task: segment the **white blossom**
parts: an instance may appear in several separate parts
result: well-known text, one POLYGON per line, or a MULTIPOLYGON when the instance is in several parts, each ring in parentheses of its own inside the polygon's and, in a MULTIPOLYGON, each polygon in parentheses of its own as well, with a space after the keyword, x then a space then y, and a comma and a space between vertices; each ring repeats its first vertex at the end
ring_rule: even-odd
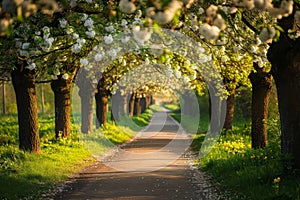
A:
POLYGON ((78 43, 77 43, 73 45, 72 48, 72 52, 75 53, 79 53, 81 51, 82 45, 78 43))
POLYGON ((86 21, 88 19, 88 15, 84 13, 81 19, 81 21, 86 21))
POLYGON ((87 40, 78 38, 77 41, 77 43, 81 45, 85 43, 86 41, 87 40))
POLYGON ((115 58, 117 54, 117 51, 114 49, 110 49, 112 50, 108 51, 108 55, 112 57, 113 58, 115 58))
POLYGON ((96 33, 94 30, 90 30, 92 31, 87 31, 85 32, 87 36, 92 37, 92 38, 95 37, 96 33))
POLYGON ((210 25, 206 23, 201 25, 199 30, 202 35, 208 40, 214 40, 218 39, 220 31, 220 29, 218 27, 214 26, 210 26, 210 25))
POLYGON ((89 63, 89 61, 85 58, 81 58, 80 60, 80 64, 83 66, 87 66, 89 63))
POLYGON ((94 1, 92 0, 86 0, 87 3, 92 3, 94 1))
POLYGON ((66 27, 68 22, 66 22, 68 21, 64 19, 60 19, 59 22, 60 22, 60 26, 63 28, 65 28, 66 27))
POLYGON ((84 26, 89 27, 93 27, 93 25, 94 21, 90 18, 89 17, 86 21, 85 19, 84 26))
POLYGON ((107 44, 111 44, 113 41, 113 39, 111 35, 107 35, 109 36, 104 36, 104 42, 107 44))
POLYGON ((121 24, 121 26, 126 27, 126 25, 129 23, 124 19, 122 19, 121 24))
POLYGON ((214 5, 210 5, 207 9, 206 11, 206 15, 211 18, 213 18, 217 15, 218 7, 214 5))
POLYGON ((122 44, 123 43, 127 43, 129 41, 130 37, 127 36, 121 39, 122 44))
POLYGON ((31 62, 27 64, 29 65, 24 68, 31 70, 30 71, 36 68, 36 64, 33 62, 31 62))
POLYGON ((111 25, 112 26, 105 27, 105 29, 106 31, 111 33, 115 32, 115 28, 111 25))
POLYGON ((148 29, 146 28, 143 30, 140 29, 140 26, 135 26, 133 29, 133 33, 134 39, 140 43, 142 43, 142 44, 146 41, 148 41, 151 37, 152 32, 148 29))
POLYGON ((97 53, 94 58, 96 62, 98 62, 102 60, 103 58, 103 54, 97 53))
POLYGON ((68 80, 69 79, 69 75, 66 73, 62 75, 62 77, 64 80, 68 80))
POLYGON ((129 13, 128 14, 132 13, 136 10, 136 6, 131 1, 127 0, 121 0, 119 4, 120 10, 125 13, 129 13))
POLYGON ((79 34, 75 33, 74 32, 72 36, 74 40, 75 39, 78 39, 79 38, 79 34))

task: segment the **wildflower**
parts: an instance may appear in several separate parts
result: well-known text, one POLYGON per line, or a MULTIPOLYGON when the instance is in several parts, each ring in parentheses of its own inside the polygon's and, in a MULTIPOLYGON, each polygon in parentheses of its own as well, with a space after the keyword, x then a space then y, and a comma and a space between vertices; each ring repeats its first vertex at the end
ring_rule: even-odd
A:
POLYGON ((282 180, 280 179, 282 178, 278 177, 273 180, 274 184, 278 183, 282 180))
POLYGON ((65 74, 64 73, 62 77, 64 80, 68 80, 69 79, 69 75, 66 73, 65 74))
POLYGON ((67 25, 67 20, 63 19, 60 19, 59 22, 60 22, 60 26, 63 28, 65 28, 67 25))

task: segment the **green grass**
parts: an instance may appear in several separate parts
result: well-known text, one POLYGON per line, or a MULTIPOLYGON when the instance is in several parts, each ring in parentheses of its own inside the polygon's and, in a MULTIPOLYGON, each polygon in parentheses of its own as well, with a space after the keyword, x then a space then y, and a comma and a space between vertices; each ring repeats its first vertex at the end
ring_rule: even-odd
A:
POLYGON ((163 106, 167 109, 171 110, 172 111, 176 111, 180 110, 180 108, 179 104, 173 103, 175 104, 166 104, 163 106))
MULTIPOLYGON (((280 148, 280 129, 278 120, 269 120, 268 125, 268 131, 269 143, 266 148, 254 150, 251 147, 250 123, 244 120, 235 119, 233 130, 222 133, 219 139, 208 154, 199 160, 200 169, 211 175, 214 181, 219 182, 221 189, 225 195, 225 199, 238 199, 269 200, 273 199, 292 200, 300 200, 300 172, 291 169, 289 159, 281 157, 280 148)), ((201 125, 198 134, 193 134, 193 142, 191 146, 194 151, 199 151, 206 135, 201 131, 201 125)), ((171 115, 180 122, 181 115, 178 112, 171 115)), ((182 124, 187 131, 193 120, 186 124, 182 124)), ((207 127, 208 122, 204 120, 203 124, 207 127)))
MULTIPOLYGON (((100 156, 106 151, 115 146, 131 139, 136 132, 129 127, 116 125, 115 123, 110 122, 92 134, 82 134, 78 133, 78 128, 79 124, 72 124, 72 134, 70 139, 55 139, 54 128, 54 117, 46 115, 39 115, 39 128, 41 140, 41 147, 42 153, 38 154, 34 154, 23 152, 18 149, 18 128, 16 115, 11 115, 7 116, 1 116, 0 125, 0 199, 37 199, 41 198, 41 194, 51 188, 56 183, 64 180, 72 174, 79 171, 85 166, 97 160, 91 155, 100 156)), ((133 117, 132 121, 140 126, 147 125, 153 113, 152 110, 147 110, 146 112, 138 116, 133 117)))
POLYGON ((231 195, 231 199, 240 199, 244 198, 249 199, 300 199, 300 174, 291 170, 285 170, 289 168, 288 159, 281 158, 280 147, 278 141, 270 141, 270 144, 266 148, 257 150, 251 149, 251 143, 249 133, 245 133, 243 128, 239 129, 237 128, 235 130, 223 134, 210 153, 205 157, 199 160, 201 169, 208 172, 216 181, 220 182, 223 189, 236 195, 231 195))

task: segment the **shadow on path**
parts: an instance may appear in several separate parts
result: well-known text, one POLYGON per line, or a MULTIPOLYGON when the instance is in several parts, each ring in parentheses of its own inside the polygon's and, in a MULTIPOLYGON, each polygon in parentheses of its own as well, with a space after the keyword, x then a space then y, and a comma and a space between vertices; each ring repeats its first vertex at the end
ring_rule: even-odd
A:
POLYGON ((209 181, 207 176, 192 166, 191 162, 194 157, 187 150, 192 141, 179 124, 174 121, 166 112, 158 112, 154 114, 150 124, 142 131, 137 134, 134 140, 118 149, 111 155, 89 166, 72 178, 70 178, 69 183, 65 184, 63 190, 54 197, 54 199, 127 199, 135 200, 140 199, 193 199, 197 200, 202 199, 217 199, 215 192, 209 181))

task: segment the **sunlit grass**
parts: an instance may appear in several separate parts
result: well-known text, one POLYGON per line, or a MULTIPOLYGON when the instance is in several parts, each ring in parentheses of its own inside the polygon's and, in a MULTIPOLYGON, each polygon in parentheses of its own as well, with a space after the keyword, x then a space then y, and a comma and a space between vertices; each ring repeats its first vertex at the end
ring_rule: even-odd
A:
MULTIPOLYGON (((213 180, 220 183, 220 187, 227 199, 267 199, 300 200, 300 172, 291 169, 290 158, 282 158, 280 151, 280 129, 278 120, 270 120, 268 123, 269 127, 268 129, 269 143, 267 147, 263 149, 259 149, 255 150, 251 148, 250 124, 244 120, 235 119, 233 130, 222 133, 219 139, 208 154, 199 160, 200 170, 205 171, 212 176, 213 180)), ((199 133, 193 135, 193 142, 191 146, 194 151, 199 151, 206 135, 201 130, 200 124, 199 133)), ((178 112, 171 115, 180 122, 181 116, 178 112)), ((181 124, 188 130, 189 124, 181 124)), ((189 123, 194 123, 192 119, 189 123)), ((208 125, 206 120, 205 127, 208 125)))
MULTIPOLYGON (((56 139, 54 132, 54 116, 43 115, 39 116, 39 129, 41 140, 41 149, 42 153, 36 154, 26 153, 18 149, 18 128, 16 115, 11 115, 7 116, 2 116, 0 122, 0 199, 39 199, 42 193, 52 187, 56 183, 64 180, 72 174, 79 171, 85 166, 95 161, 95 158, 91 155, 100 156, 107 151, 116 145, 121 144, 131 139, 136 132, 125 124, 122 126, 113 122, 109 122, 99 130, 95 130, 93 134, 82 134, 78 133, 79 128, 79 124, 72 124, 71 129, 72 134, 70 139, 66 139, 62 138, 56 139)), ((132 118, 132 122, 142 127, 148 124, 153 113, 150 109, 146 112, 132 118)))

